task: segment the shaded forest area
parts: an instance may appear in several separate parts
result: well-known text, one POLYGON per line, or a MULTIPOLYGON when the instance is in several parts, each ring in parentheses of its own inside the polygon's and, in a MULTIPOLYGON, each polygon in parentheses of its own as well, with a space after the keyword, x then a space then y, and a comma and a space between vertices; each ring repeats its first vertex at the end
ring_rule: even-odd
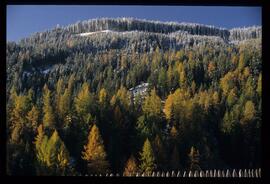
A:
POLYGON ((119 27, 120 22, 117 18, 114 23, 102 24, 102 20, 94 25, 94 21, 79 23, 63 28, 58 28, 42 33, 38 33, 18 43, 11 42, 7 43, 7 162, 8 174, 15 175, 71 175, 114 172, 128 174, 138 171, 143 172, 181 170, 219 169, 236 168, 256 168, 261 166, 261 131, 262 75, 261 38, 257 28, 237 29, 230 31, 213 28, 213 34, 195 26, 191 27, 200 31, 177 32, 179 25, 171 25, 155 22, 149 23, 142 21, 136 25, 133 19, 123 19, 121 24, 123 28, 119 27), (83 37, 74 34, 90 31, 110 29, 109 25, 122 31, 137 30, 126 34, 114 32, 83 37), (147 93, 133 97, 130 89, 143 83, 148 83, 147 93), (223 35, 238 38, 238 42, 230 43, 223 35))

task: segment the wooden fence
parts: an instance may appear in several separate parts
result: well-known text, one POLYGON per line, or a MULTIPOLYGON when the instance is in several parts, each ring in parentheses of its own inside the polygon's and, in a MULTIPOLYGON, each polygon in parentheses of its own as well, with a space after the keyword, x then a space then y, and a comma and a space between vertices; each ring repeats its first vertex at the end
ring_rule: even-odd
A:
MULTIPOLYGON (((230 169, 224 170, 215 170, 217 169, 212 170, 208 170, 202 171, 204 170, 198 171, 174 171, 168 172, 170 171, 164 172, 165 171, 160 172, 144 173, 133 173, 126 177, 219 177, 230 178, 228 177, 241 178, 243 177, 248 178, 260 178, 261 176, 261 168, 258 169, 243 169, 235 170, 237 169, 229 170, 230 169)), ((108 173, 104 175, 100 174, 91 174, 85 176, 100 177, 120 177, 124 176, 118 173, 114 174, 112 173, 108 173)))

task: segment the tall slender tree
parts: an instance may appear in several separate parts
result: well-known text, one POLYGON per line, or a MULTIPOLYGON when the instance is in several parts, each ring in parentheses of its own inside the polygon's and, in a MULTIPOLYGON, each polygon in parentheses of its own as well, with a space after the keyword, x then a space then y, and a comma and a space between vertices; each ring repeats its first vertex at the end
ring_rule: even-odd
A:
POLYGON ((43 112, 44 114, 43 119, 43 123, 45 128, 54 128, 56 123, 54 112, 51 102, 51 91, 49 90, 47 85, 45 84, 44 88, 43 89, 43 112))
POLYGON ((140 157, 141 162, 140 167, 141 172, 151 173, 152 172, 156 169, 156 161, 152 147, 150 142, 148 137, 144 143, 142 151, 140 154, 141 158, 140 157))
POLYGON ((88 140, 87 144, 84 146, 84 150, 82 153, 82 159, 86 161, 87 161, 88 171, 90 173, 105 173, 109 171, 109 163, 106 159, 107 155, 105 151, 105 147, 104 147, 102 138, 99 131, 98 127, 94 124, 91 129, 89 133, 88 140))

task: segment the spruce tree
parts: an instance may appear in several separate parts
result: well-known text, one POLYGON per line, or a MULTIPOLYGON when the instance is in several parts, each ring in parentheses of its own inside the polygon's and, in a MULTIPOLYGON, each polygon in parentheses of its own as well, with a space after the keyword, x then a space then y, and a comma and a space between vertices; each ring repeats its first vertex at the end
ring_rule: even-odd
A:
POLYGON ((199 164, 200 158, 199 150, 198 150, 194 147, 192 146, 189 154, 190 164, 190 170, 200 170, 200 168, 199 164))

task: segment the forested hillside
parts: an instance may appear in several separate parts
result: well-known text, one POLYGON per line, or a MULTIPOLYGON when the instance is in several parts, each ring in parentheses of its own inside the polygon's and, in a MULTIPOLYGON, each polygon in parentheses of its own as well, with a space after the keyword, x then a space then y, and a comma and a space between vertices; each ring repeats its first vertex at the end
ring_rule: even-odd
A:
POLYGON ((18 42, 8 42, 6 51, 7 91, 7 162, 8 174, 17 175, 73 175, 94 173, 117 172, 127 175, 136 171, 147 172, 162 170, 201 169, 253 168, 261 166, 261 124, 262 82, 261 27, 237 28, 231 30, 198 24, 149 21, 130 18, 103 18, 80 22, 64 27, 57 27, 51 30, 35 34, 18 42))

